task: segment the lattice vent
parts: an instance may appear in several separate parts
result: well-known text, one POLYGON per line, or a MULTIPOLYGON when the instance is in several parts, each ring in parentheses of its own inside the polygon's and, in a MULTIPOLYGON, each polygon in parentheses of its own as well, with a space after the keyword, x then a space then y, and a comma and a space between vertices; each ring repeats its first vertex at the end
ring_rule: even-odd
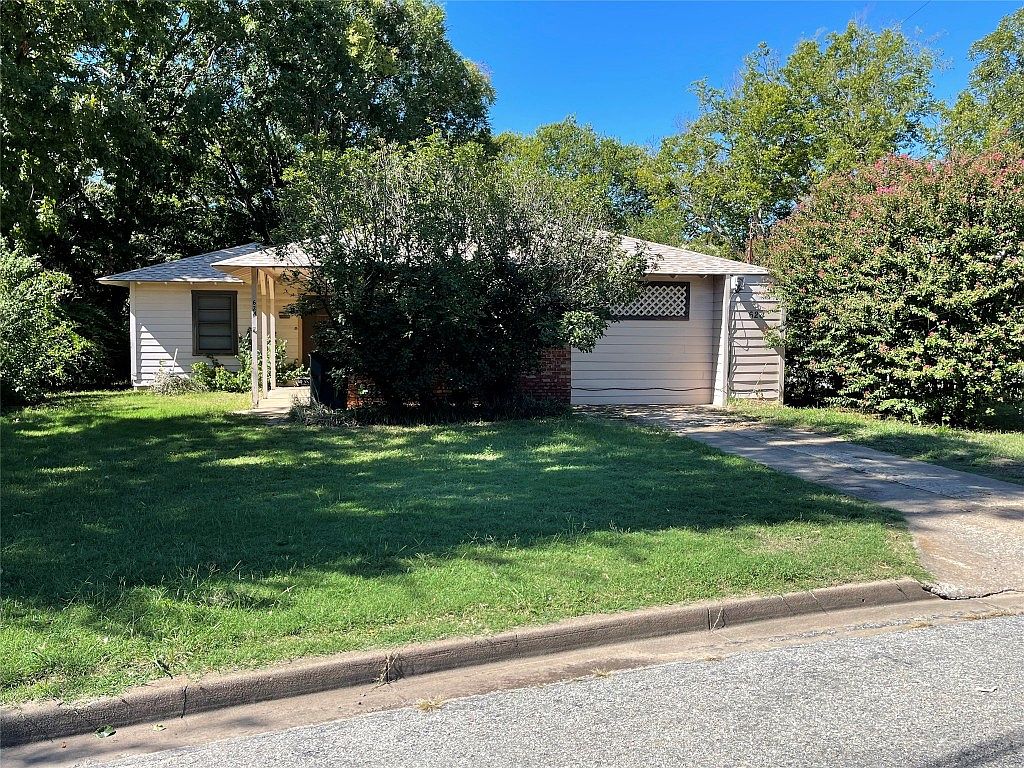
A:
POLYGON ((690 286, 689 282, 661 282, 657 283, 649 283, 639 298, 630 304, 614 308, 614 316, 619 319, 673 319, 684 320, 689 318, 690 286))

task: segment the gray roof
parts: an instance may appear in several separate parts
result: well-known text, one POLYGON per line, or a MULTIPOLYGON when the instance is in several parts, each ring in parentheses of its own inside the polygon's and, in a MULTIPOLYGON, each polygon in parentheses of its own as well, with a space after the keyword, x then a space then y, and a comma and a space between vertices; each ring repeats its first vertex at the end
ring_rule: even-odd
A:
POLYGON ((648 274, 687 274, 712 275, 717 274, 741 275, 768 274, 769 270, 764 267, 739 261, 713 256, 694 251, 630 237, 622 236, 623 249, 630 250, 643 246, 653 255, 648 274))
POLYGON ((155 264, 138 269, 98 278, 100 283, 124 285, 134 281, 147 282, 220 282, 239 283, 243 281, 211 266, 215 262, 261 250, 264 246, 258 243, 242 245, 172 261, 155 264))
POLYGON ((296 268, 312 266, 312 259, 301 245, 293 243, 279 246, 267 247, 221 259, 214 263, 216 268, 227 269, 246 267, 273 268, 296 268))
MULTIPOLYGON (((157 282, 243 282, 229 272, 242 267, 301 267, 310 265, 310 259, 302 249, 289 246, 267 247, 255 242, 100 278, 100 282, 125 286, 132 281, 157 282)), ((724 274, 739 275, 767 274, 768 270, 761 266, 709 255, 686 249, 623 236, 622 241, 623 247, 628 250, 645 247, 652 257, 648 274, 655 275, 695 274, 700 275, 724 274)))

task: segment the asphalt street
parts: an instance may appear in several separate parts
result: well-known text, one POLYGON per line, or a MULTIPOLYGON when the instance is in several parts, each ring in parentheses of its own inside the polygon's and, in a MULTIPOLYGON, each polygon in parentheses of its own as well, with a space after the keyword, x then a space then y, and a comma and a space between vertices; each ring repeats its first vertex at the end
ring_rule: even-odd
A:
POLYGON ((933 626, 876 636, 824 641, 804 646, 739 654, 721 659, 674 663, 547 685, 381 712, 333 722, 127 759, 113 765, 152 768, 172 766, 222 767, 377 766, 420 768, 459 766, 745 766, 891 766, 923 768, 1024 765, 1024 617, 1016 616, 933 626))

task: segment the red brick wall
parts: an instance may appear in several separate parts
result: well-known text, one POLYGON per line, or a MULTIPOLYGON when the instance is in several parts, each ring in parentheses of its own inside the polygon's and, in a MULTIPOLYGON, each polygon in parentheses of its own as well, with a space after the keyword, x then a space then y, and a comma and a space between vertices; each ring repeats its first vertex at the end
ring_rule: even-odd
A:
MULTIPOLYGON (((539 368, 535 373, 524 375, 521 379, 522 390, 524 394, 540 399, 552 400, 560 403, 569 404, 571 399, 571 352, 569 347, 562 348, 549 348, 542 353, 539 368)), ((349 408, 364 405, 370 405, 372 401, 361 397, 359 391, 365 388, 366 382, 353 377, 348 380, 347 403, 349 408)))
POLYGON ((571 352, 569 347, 549 348, 542 353, 539 369, 534 373, 522 377, 521 381, 524 394, 540 399, 547 399, 566 404, 570 403, 571 397, 571 352))

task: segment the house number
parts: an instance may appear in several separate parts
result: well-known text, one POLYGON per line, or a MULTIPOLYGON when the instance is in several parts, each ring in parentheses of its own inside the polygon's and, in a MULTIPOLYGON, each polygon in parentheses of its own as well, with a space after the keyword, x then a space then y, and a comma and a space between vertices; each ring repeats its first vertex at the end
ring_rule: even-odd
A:
POLYGON ((748 313, 750 318, 755 319, 764 319, 764 312, 759 309, 751 309, 748 313))

